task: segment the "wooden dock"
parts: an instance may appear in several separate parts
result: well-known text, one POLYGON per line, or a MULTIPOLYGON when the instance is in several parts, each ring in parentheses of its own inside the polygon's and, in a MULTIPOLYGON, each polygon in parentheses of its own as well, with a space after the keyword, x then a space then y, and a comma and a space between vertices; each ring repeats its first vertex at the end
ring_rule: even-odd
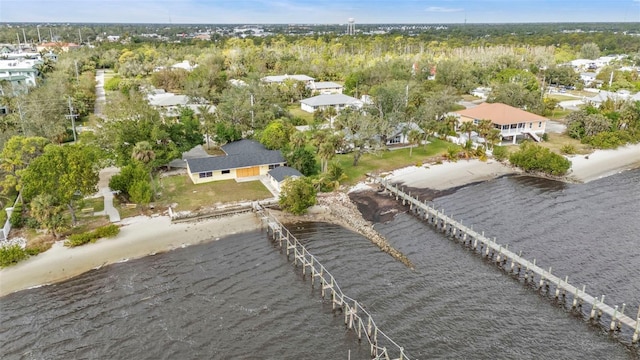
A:
POLYGON ((256 214, 266 226, 268 234, 280 251, 286 254, 288 261, 292 254, 294 266, 300 267, 303 279, 309 277, 312 288, 319 287, 323 299, 327 297, 331 299, 332 307, 334 311, 340 310, 344 315, 344 323, 347 329, 354 331, 360 343, 364 339, 369 345, 372 359, 399 360, 410 360, 404 349, 379 329, 372 317, 363 307, 360 303, 344 294, 331 274, 271 213, 268 209, 262 207, 259 203, 255 203, 253 207, 256 214))
POLYGON ((622 326, 630 328, 633 333, 631 341, 633 345, 638 342, 640 334, 640 307, 635 319, 625 314, 626 305, 611 307, 605 303, 605 294, 599 298, 588 294, 585 285, 579 288, 570 284, 567 275, 563 278, 553 275, 551 266, 546 270, 536 264, 536 258, 532 262, 521 257, 522 253, 517 254, 502 245, 478 232, 458 222, 452 218, 437 210, 400 189, 398 185, 394 185, 383 179, 378 178, 374 179, 383 186, 390 196, 395 196, 396 200, 402 201, 403 205, 408 205, 411 212, 451 237, 459 240, 493 261, 506 272, 516 274, 525 281, 545 290, 551 295, 550 284, 555 288, 554 298, 565 301, 569 294, 572 298, 572 309, 577 309, 586 305, 590 307, 589 319, 598 321, 602 318, 606 327, 607 322, 601 317, 604 313, 608 318, 610 331, 621 331, 622 326))

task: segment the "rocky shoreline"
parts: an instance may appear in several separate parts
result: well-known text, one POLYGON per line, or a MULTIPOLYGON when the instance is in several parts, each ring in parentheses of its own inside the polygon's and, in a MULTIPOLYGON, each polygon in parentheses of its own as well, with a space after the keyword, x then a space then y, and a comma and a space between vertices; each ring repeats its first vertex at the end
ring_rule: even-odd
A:
POLYGON ((365 237, 385 252, 411 269, 415 267, 408 257, 390 245, 386 239, 374 229, 373 223, 364 218, 362 214, 346 192, 320 193, 317 198, 317 205, 312 208, 307 215, 299 216, 293 216, 282 212, 278 212, 278 217, 285 223, 294 223, 302 221, 317 221, 330 223, 344 227, 353 231, 365 237))

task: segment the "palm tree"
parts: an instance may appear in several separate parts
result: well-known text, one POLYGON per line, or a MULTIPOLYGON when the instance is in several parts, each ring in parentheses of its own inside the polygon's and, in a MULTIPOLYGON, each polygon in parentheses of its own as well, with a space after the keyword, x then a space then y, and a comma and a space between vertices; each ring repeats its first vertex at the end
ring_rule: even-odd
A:
POLYGON ((215 124, 216 119, 211 112, 211 105, 201 105, 197 107, 197 112, 198 110, 201 125, 205 132, 206 139, 207 145, 207 149, 210 149, 210 135, 212 128, 215 124))
POLYGON ((153 187, 153 194, 152 199, 154 199, 157 191, 153 176, 153 172, 151 168, 150 164, 155 158, 155 153, 152 148, 149 142, 145 141, 141 141, 136 143, 133 149, 132 154, 132 159, 142 162, 145 166, 149 172, 150 181, 153 187))
POLYGON ((499 129, 493 128, 489 133, 486 138, 486 140, 487 144, 491 145, 492 150, 497 143, 501 140, 501 132, 499 129))
POLYGON ((479 134, 485 141, 485 151, 487 148, 487 138, 492 129, 494 128, 492 123, 491 120, 483 119, 481 120, 480 120, 477 126, 477 130, 479 134))
POLYGON ((440 134, 440 135, 445 137, 450 134, 449 133, 457 131, 456 130, 457 125, 458 127, 458 118, 455 116, 451 115, 447 115, 444 119, 444 125, 445 123, 444 129, 446 129, 446 133, 444 134, 440 134))
POLYGON ((409 156, 412 157, 412 150, 414 146, 414 145, 418 145, 423 137, 423 133, 415 129, 413 129, 409 131, 408 135, 408 139, 410 146, 410 152, 409 156))
POLYGON ((467 141, 471 142, 471 133, 476 130, 476 126, 473 122, 469 121, 467 122, 463 122, 460 127, 460 131, 466 133, 467 133, 467 141))
POLYGON ((139 161, 146 165, 155 159, 155 153, 152 148, 148 141, 141 141, 136 143, 133 149, 132 154, 132 159, 139 161))
POLYGON ((306 138, 305 134, 301 131, 295 131, 291 133, 290 138, 290 144, 294 147, 292 148, 297 149, 303 146, 304 146, 305 142, 306 142, 306 138))
POLYGON ((40 224, 44 228, 52 233, 57 240, 60 236, 60 232, 64 229, 64 218, 62 215, 63 207, 59 206, 53 196, 49 194, 40 194, 33 198, 30 203, 31 216, 33 216, 40 224))

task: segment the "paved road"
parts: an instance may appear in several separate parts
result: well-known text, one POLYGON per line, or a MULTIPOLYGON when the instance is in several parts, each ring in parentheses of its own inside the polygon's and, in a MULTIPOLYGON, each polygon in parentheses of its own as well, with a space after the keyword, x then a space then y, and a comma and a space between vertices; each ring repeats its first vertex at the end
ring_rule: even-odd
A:
POLYGON ((104 70, 96 70, 96 85, 95 89, 96 95, 96 102, 94 108, 94 114, 102 118, 102 110, 106 102, 106 97, 104 87, 104 70))

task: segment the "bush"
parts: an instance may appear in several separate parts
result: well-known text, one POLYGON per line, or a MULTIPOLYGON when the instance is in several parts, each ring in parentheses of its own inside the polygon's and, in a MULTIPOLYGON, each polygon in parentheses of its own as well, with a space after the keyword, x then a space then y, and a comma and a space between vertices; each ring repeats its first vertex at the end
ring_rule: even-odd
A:
POLYGON ((633 139, 627 132, 623 131, 617 131, 613 132, 609 131, 604 131, 592 136, 587 136, 582 139, 582 143, 588 144, 596 148, 603 149, 613 149, 625 144, 633 139))
POLYGON ((494 158, 499 161, 503 161, 507 159, 508 157, 508 151, 506 147, 502 146, 494 146, 492 153, 494 158))
POLYGON ((548 148, 544 148, 539 145, 528 142, 520 144, 520 149, 511 155, 509 159, 512 164, 521 168, 527 171, 540 171, 547 174, 558 176, 565 175, 571 166, 571 162, 561 155, 551 152, 548 148))
POLYGON ((28 254, 18 245, 12 245, 0 247, 0 267, 6 267, 16 263, 27 258, 28 254))
POLYGON ((570 144, 565 144, 567 145, 563 145, 560 150, 563 154, 572 155, 576 153, 576 150, 574 146, 570 144))
POLYGON ((547 133, 543 133, 541 137, 542 140, 546 142, 547 140, 548 142, 548 135, 547 133))
POLYGON ((23 204, 20 202, 14 206, 13 214, 12 212, 11 216, 10 221, 12 227, 15 228, 20 228, 22 227, 24 222, 23 219, 22 214, 23 204))
POLYGON ((2 209, 1 211, 0 209, 0 227, 4 226, 5 223, 7 219, 7 214, 6 209, 2 209))
POLYGON ((120 229, 117 225, 111 224, 96 229, 88 233, 74 234, 68 237, 68 238, 65 242, 65 246, 72 247, 83 245, 90 242, 94 242, 100 238, 104 238, 115 237, 119 233, 120 229))
POLYGON ((115 76, 105 82, 104 87, 105 90, 110 91, 115 91, 119 89, 120 87, 121 78, 119 76, 115 76))
POLYGON ((118 226, 114 224, 111 224, 100 227, 93 231, 96 234, 97 238, 109 238, 114 237, 119 234, 120 230, 119 226, 118 226))

